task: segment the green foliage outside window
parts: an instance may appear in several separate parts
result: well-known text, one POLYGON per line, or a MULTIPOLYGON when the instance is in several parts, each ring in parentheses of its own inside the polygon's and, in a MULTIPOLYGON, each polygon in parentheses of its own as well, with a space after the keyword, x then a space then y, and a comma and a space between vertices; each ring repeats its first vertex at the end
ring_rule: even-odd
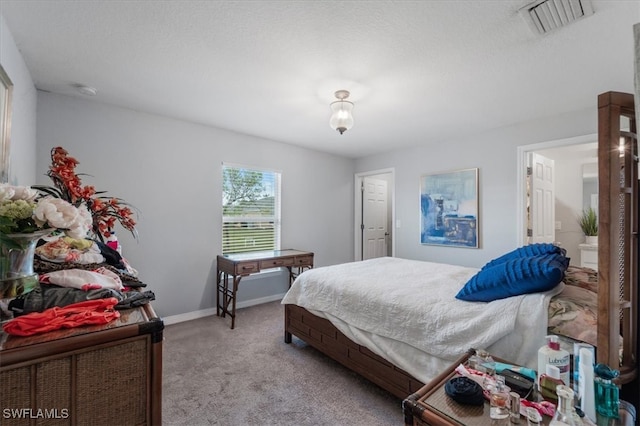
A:
POLYGON ((278 249, 279 235, 279 207, 279 173, 230 166, 223 166, 223 254, 278 249))

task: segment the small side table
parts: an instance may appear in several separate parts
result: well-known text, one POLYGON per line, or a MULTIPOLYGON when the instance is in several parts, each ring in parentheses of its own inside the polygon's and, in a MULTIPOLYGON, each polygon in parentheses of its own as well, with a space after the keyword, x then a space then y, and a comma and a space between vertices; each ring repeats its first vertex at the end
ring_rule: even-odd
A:
POLYGON ((231 329, 235 327, 236 305, 236 296, 241 278, 257 273, 263 270, 284 267, 289 271, 289 287, 300 272, 313 266, 314 253, 292 249, 285 250, 274 250, 224 255, 217 255, 217 291, 216 296, 217 316, 225 317, 227 313, 231 318, 231 329), (233 277, 232 287, 229 286, 229 276, 233 277))
MULTIPOLYGON (((448 380, 457 375, 455 368, 460 364, 465 364, 475 350, 471 349, 455 361, 442 373, 416 392, 405 399, 402 404, 405 425, 410 426, 440 425, 449 426, 495 426, 499 425, 514 426, 507 417, 504 421, 490 419, 489 415, 490 405, 486 400, 483 406, 471 406, 459 404, 448 397, 444 391, 444 386, 448 380)), ((613 426, 629 426, 636 423, 636 412, 634 406, 625 401, 620 400, 619 419, 614 420, 598 419, 598 424, 605 424, 613 426)), ((543 415, 541 425, 549 425, 551 418, 543 415)), ((519 425, 527 425, 527 419, 521 416, 519 425)), ((497 358, 496 361, 510 363, 497 358)))
MULTIPOLYGON (((504 419, 505 423, 489 418, 490 405, 487 400, 483 406, 471 406, 459 404, 447 396, 444 390, 444 386, 448 380, 456 376, 455 368, 461 364, 465 364, 469 358, 475 351, 471 349, 455 361, 442 373, 415 393, 406 398, 402 403, 405 425, 416 426, 435 425, 458 426, 481 426, 510 425, 509 418, 504 419)), ((543 415, 542 425, 547 425, 552 419, 543 415)), ((527 419, 521 416, 520 425, 527 424, 527 419)), ((505 361, 496 358, 496 361, 504 362, 505 361)))

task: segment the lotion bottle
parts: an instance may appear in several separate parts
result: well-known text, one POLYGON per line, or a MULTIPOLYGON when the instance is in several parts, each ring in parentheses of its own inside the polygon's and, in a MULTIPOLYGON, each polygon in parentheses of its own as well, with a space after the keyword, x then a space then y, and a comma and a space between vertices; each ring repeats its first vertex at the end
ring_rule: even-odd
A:
POLYGON ((570 386, 570 354, 566 350, 560 349, 559 339, 558 336, 552 335, 546 336, 547 344, 539 349, 538 354, 538 389, 540 389, 540 376, 546 373, 546 365, 549 364, 557 367, 560 371, 560 378, 565 385, 570 386))
POLYGON ((593 355, 591 351, 585 348, 581 348, 579 351, 579 384, 580 406, 581 409, 592 422, 596 422, 595 396, 594 389, 594 374, 593 355))

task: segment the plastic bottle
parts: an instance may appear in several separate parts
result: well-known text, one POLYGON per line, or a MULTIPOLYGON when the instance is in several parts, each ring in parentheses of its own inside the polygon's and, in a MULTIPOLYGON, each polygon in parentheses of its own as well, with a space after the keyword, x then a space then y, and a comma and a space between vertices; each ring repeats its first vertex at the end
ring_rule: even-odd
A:
POLYGON ((541 375, 539 379, 539 391, 541 395, 545 400, 555 402, 557 401, 557 389, 559 385, 564 385, 560 377, 560 373, 559 368, 550 364, 546 364, 546 373, 541 375))
POLYGON ((594 368, 593 355, 591 351, 585 348, 581 348, 579 351, 579 384, 580 408, 592 422, 596 422, 595 394, 594 391, 594 368))
POLYGON ((558 336, 552 335, 546 336, 547 344, 541 347, 538 352, 538 389, 540 389, 540 376, 546 373, 546 365, 550 364, 557 367, 560 371, 560 378, 564 384, 570 386, 570 353, 560 348, 558 336))
POLYGON ((619 418, 619 408, 620 404, 619 395, 619 389, 614 381, 619 375, 619 370, 611 369, 607 364, 597 364, 594 368, 594 385, 595 403, 596 411, 598 415, 607 419, 615 419, 619 418))
POLYGON ((595 360, 595 350, 594 346, 586 343, 580 342, 575 342, 573 345, 573 363, 572 367, 573 371, 573 383, 574 397, 578 402, 581 398, 580 389, 580 379, 579 375, 580 355, 580 350, 584 348, 590 351, 592 355, 592 360, 595 360))

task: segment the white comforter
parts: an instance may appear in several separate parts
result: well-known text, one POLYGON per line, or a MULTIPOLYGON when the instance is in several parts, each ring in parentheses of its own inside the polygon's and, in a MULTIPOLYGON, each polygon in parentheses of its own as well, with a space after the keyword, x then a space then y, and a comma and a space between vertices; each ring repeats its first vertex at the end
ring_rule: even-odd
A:
POLYGON ((562 290, 562 284, 551 291, 507 298, 488 303, 459 301, 454 297, 460 289, 479 269, 396 258, 385 257, 307 270, 299 276, 283 299, 282 304, 295 304, 305 308, 314 314, 328 319, 343 333, 353 341, 366 347, 426 383, 445 368, 449 363, 470 348, 485 348, 495 355, 535 369, 537 349, 544 344, 547 327, 547 310, 550 297, 562 290))

